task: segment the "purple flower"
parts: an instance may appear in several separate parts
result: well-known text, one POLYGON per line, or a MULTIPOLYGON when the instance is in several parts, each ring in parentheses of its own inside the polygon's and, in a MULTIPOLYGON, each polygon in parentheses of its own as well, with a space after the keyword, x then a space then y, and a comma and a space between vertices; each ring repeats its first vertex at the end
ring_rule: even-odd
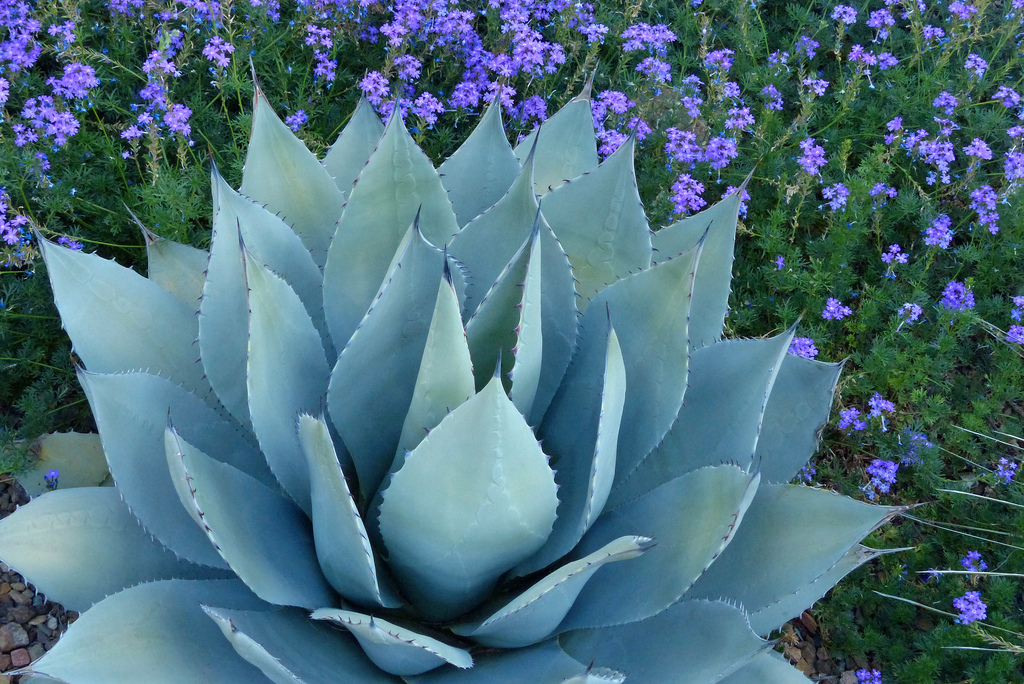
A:
POLYGON ((852 314, 852 310, 848 307, 841 304, 840 300, 833 298, 829 298, 823 311, 822 318, 828 320, 840 320, 852 314))
POLYGON ((740 108, 733 108, 728 111, 728 117, 725 122, 724 127, 727 129, 748 129, 755 124, 754 117, 751 115, 749 107, 744 107, 740 108))
POLYGON ((898 312, 898 314, 902 320, 897 327, 897 331, 901 328, 904 323, 912 324, 918 320, 923 313, 922 307, 914 303, 907 302, 902 305, 898 312))
POLYGON ((876 29, 877 33, 877 38, 872 42, 877 42, 877 40, 885 40, 889 35, 889 28, 895 24, 895 21, 891 14, 889 9, 880 9, 870 13, 867 23, 869 27, 876 29))
POLYGON ((292 131, 297 131, 308 121, 308 117, 304 111, 305 110, 298 110, 294 113, 286 118, 285 123, 290 127, 292 131))
POLYGON ((534 95, 523 101, 520 119, 525 123, 532 120, 543 121, 547 119, 547 101, 542 95, 534 95))
POLYGON ((878 55, 878 65, 880 72, 896 66, 899 64, 899 60, 890 53, 888 52, 883 52, 878 55))
POLYGON ((993 155, 991 150, 985 142, 979 138, 974 138, 971 144, 963 148, 963 151, 970 156, 987 160, 991 160, 993 155))
POLYGON ((968 591, 965 595, 953 600, 953 606, 959 611, 960 615, 956 618, 955 622, 963 625, 967 625, 973 622, 986 619, 987 615, 987 605, 981 600, 979 591, 968 591))
POLYGON ((843 24, 850 25, 856 23, 857 14, 857 10, 850 6, 841 4, 835 6, 831 14, 832 19, 843 24))
POLYGON ((44 476, 45 484, 47 488, 54 489, 57 487, 59 475, 59 470, 51 469, 44 476))
POLYGON ((859 409, 854 407, 840 411, 840 419, 837 425, 839 429, 845 429, 852 426, 855 431, 860 431, 865 429, 867 425, 865 421, 859 419, 860 413, 859 409))
POLYGON ((966 21, 970 19, 970 17, 978 12, 977 8, 972 5, 963 3, 958 0, 955 0, 949 4, 949 10, 952 15, 962 21, 966 21))
POLYGON ((813 478, 816 474, 816 468, 809 464, 803 467, 797 475, 795 479, 802 480, 807 483, 811 483, 813 478))
POLYGON ((704 185, 694 179, 686 173, 680 175, 672 186, 672 194, 671 198, 674 204, 674 214, 681 214, 691 211, 696 212, 707 203, 701 196, 705 189, 704 185))
POLYGON ((943 29, 930 25, 924 25, 922 33, 926 42, 935 42, 940 40, 945 37, 945 33, 943 29))
POLYGON ((969 551, 966 556, 960 559, 961 565, 968 570, 977 572, 986 571, 988 567, 984 560, 982 560, 980 552, 976 551, 969 551))
POLYGON ((978 55, 974 53, 968 55, 963 67, 979 78, 983 76, 988 66, 988 63, 978 55))
POLYGON ((733 63, 733 59, 734 51, 729 49, 723 49, 709 52, 705 58, 704 64, 709 70, 718 68, 723 72, 728 72, 733 63))
POLYGON ((869 401, 869 405, 871 408, 870 415, 874 417, 881 417, 883 412, 888 413, 893 413, 895 409, 894 403, 883 398, 880 394, 876 392, 869 401))
POLYGON ((637 66, 635 70, 647 76, 655 83, 667 83, 671 81, 671 69, 670 65, 654 57, 647 57, 637 66))
POLYGON ((192 109, 180 104, 173 104, 164 117, 164 124, 172 131, 183 136, 187 139, 190 139, 191 126, 187 123, 192 113, 192 109))
POLYGON ((676 35, 664 24, 651 25, 644 23, 639 23, 624 30, 621 37, 627 39, 622 48, 624 52, 641 50, 664 55, 668 44, 676 40, 676 35))
POLYGON ((230 63, 230 56, 234 51, 236 47, 219 36, 214 36, 206 45, 201 52, 206 58, 217 66, 223 68, 227 67, 230 63))
POLYGON ((1024 345, 1024 326, 1018 325, 1011 325, 1006 334, 1006 341, 1024 345))
POLYGON ((1011 312, 1011 318, 1016 321, 1021 321, 1024 316, 1024 296, 1014 296, 1012 300, 1014 307, 1011 312))
POLYGON ((939 305, 947 309, 952 310, 966 311, 972 309, 975 303, 973 292, 967 288, 964 284, 956 281, 950 281, 944 289, 939 305))
POLYGON ((412 108, 413 113, 421 117, 428 128, 433 126, 436 122, 439 114, 443 113, 445 110, 443 105, 435 96, 428 92, 423 92, 414 102, 412 108))
POLYGON ((789 353, 811 359, 815 358, 818 354, 813 338, 799 337, 794 337, 791 341, 788 351, 789 353))
POLYGON ((58 243, 67 247, 72 250, 76 251, 80 251, 83 249, 83 245, 80 241, 74 240, 66 236, 61 236, 57 241, 58 243))
POLYGON ((726 138, 721 135, 710 140, 703 154, 703 159, 709 163, 712 169, 719 170, 728 166, 731 160, 738 156, 738 151, 736 141, 730 138, 726 138))
POLYGON ((90 66, 78 63, 72 63, 65 66, 63 76, 60 80, 51 78, 46 81, 53 89, 54 94, 70 99, 81 98, 88 98, 90 89, 99 85, 100 81, 96 78, 94 69, 90 66))
POLYGON ((398 78, 410 82, 416 81, 420 77, 422 65, 416 57, 406 54, 395 58, 394 63, 397 69, 398 78))
POLYGON ((665 130, 667 138, 664 150, 670 160, 692 166, 702 158, 702 152, 695 134, 690 131, 681 131, 673 126, 665 130))
POLYGON ((765 109, 780 111, 783 109, 783 101, 780 93, 774 85, 770 84, 760 91, 767 101, 765 105, 765 109))
POLYGON ((598 102, 595 106, 595 113, 597 110, 597 105, 603 105, 606 109, 618 114, 625 114, 627 111, 635 106, 635 102, 631 100, 622 92, 611 90, 605 90, 598 97, 598 102))
POLYGON ((998 477, 1002 478, 1007 484, 1012 481, 1018 468, 1018 464, 1011 461, 1004 457, 1001 457, 997 463, 995 474, 998 477))
POLYGON ((782 255, 778 255, 774 261, 778 270, 782 270, 785 266, 785 260, 782 255))
POLYGON ((872 204, 872 209, 876 210, 881 206, 886 206, 888 198, 895 198, 897 195, 897 190, 884 183, 876 183, 869 192, 869 195, 874 198, 881 196, 881 203, 879 204, 876 199, 872 204))
POLYGON ((997 223, 999 215, 996 209, 996 204, 998 197, 996 193, 992 187, 988 185, 983 185, 970 193, 971 201, 970 208, 978 212, 979 224, 988 228, 990 234, 997 234, 999 230, 997 223))
POLYGON ((908 255, 902 252, 899 244, 891 244, 886 252, 881 256, 881 260, 885 263, 890 264, 894 262, 899 263, 907 263, 908 259, 908 255))
MULTIPOLYGON (((744 188, 740 193, 740 197, 738 210, 741 217, 746 217, 748 208, 746 203, 750 198, 749 192, 744 188)), ((725 193, 723 193, 723 197, 727 196, 735 192, 739 191, 739 188, 729 185, 726 189, 725 193)))
POLYGON ((806 174, 813 176, 820 176, 820 169, 827 164, 824 148, 815 144, 815 138, 808 138, 800 143, 800 147, 804 154, 796 159, 806 174))
POLYGON ((807 36, 800 36, 793 51, 798 54, 805 54, 808 60, 812 60, 815 56, 817 48, 821 45, 816 41, 807 36))
POLYGON ((803 84, 808 87, 813 94, 817 96, 823 96, 829 84, 829 81, 818 79, 807 78, 803 80, 803 84))
POLYGON ((1022 100, 1021 96, 1017 92, 1010 88, 1005 86, 1000 86, 997 91, 993 96, 993 100, 997 100, 1002 102, 1003 106, 1009 109, 1013 108, 1020 104, 1022 100))
POLYGON ((938 246, 944 249, 948 248, 954 235, 951 229, 952 222, 949 216, 945 214, 939 214, 932 222, 931 226, 924 231, 925 239, 925 244, 931 246, 938 246))
POLYGON ((935 99, 932 104, 935 108, 943 108, 944 113, 948 115, 952 114, 958 104, 956 97, 946 91, 942 91, 935 99))
POLYGON ((384 100, 390 96, 390 89, 387 81, 382 74, 376 71, 370 71, 360 82, 360 88, 367 97, 370 103, 378 107, 382 104, 384 100))
POLYGON ((822 189, 822 193, 825 199, 829 200, 828 205, 833 213, 841 211, 845 208, 850 192, 848 188, 840 182, 822 189))
POLYGON ((883 684, 880 671, 876 669, 869 670, 867 669, 860 669, 856 673, 858 684, 883 684))
POLYGON ((868 483, 860 488, 870 500, 874 500, 876 492, 889 493, 892 485, 896 483, 899 464, 893 461, 889 461, 881 459, 874 459, 870 465, 865 469, 866 474, 871 476, 868 483))
POLYGON ((915 432, 908 430, 903 430, 909 437, 905 452, 900 461, 901 465, 914 465, 923 462, 918 454, 918 449, 923 447, 929 449, 934 446, 927 438, 924 434, 915 432))
POLYGON ((736 82, 725 82, 723 86, 723 99, 731 99, 738 100, 742 103, 740 96, 741 92, 740 87, 736 82))

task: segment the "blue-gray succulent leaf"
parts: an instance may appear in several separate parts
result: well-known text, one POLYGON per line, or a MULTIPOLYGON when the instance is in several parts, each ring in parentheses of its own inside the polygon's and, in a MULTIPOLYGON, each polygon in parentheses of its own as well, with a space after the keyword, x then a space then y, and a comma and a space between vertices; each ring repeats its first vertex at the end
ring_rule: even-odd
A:
POLYGON ((406 416, 411 404, 438 294, 438 279, 444 268, 444 254, 421 237, 415 223, 406 232, 405 248, 395 255, 389 274, 373 304, 337 360, 331 375, 328 393, 328 406, 331 419, 351 455, 358 476, 360 493, 363 501, 369 501, 380 486, 394 459, 406 416))
POLYGON ((319 412, 324 405, 330 371, 320 336, 294 290, 281 278, 259 263, 247 249, 242 255, 247 293, 249 338, 246 381, 250 416, 254 431, 269 465, 285 492, 308 514, 311 509, 309 474, 295 428, 298 414, 319 412))
POLYGON ((73 348, 90 372, 109 373, 145 370, 168 377, 204 397, 210 390, 194 343, 198 333, 194 306, 188 306, 158 284, 129 269, 96 255, 73 250, 50 242, 39 236, 39 243, 63 326, 72 340, 73 348))
MULTIPOLYGON (((843 559, 858 542, 888 519, 899 513, 902 509, 867 504, 824 490, 798 485, 762 484, 732 542, 688 592, 687 598, 724 598, 738 602, 752 615, 793 595, 816 581, 843 559), (807 533, 796 533, 791 525, 794 510, 817 522, 807 533)), ((766 611, 757 628, 764 632, 778 626, 777 618, 766 611)), ((842 574, 828 576, 838 582, 842 574)))
POLYGON ((215 461, 188 443, 169 425, 165 432, 167 462, 182 504, 231 568, 256 595, 269 603, 314 609, 334 602, 334 593, 320 569, 308 518, 291 500, 229 465, 215 461))
POLYGON ((450 199, 460 228, 498 202, 505 194, 520 172, 520 164, 507 140, 501 119, 501 98, 495 98, 487 108, 480 120, 466 140, 437 170, 450 199))
POLYGON ((551 531, 557 505, 556 487, 553 473, 531 429, 505 393, 497 376, 478 394, 451 412, 407 457, 384 492, 380 512, 380 528, 392 570, 404 595, 431 621, 451 620, 481 604, 495 587, 501 575, 541 547, 551 531))
POLYGON ((119 492, 133 513, 150 533, 176 554, 197 563, 219 567, 227 566, 181 505, 168 471, 165 451, 164 432, 169 410, 181 426, 181 435, 202 451, 249 474, 265 484, 276 487, 276 482, 258 448, 231 418, 219 414, 201 399, 167 379, 145 373, 99 374, 79 371, 79 377, 98 427, 110 472, 119 492))
POLYGON ((707 209, 653 233, 654 261, 659 262, 691 248, 703 239, 704 244, 701 262, 697 271, 690 321, 689 345, 692 350, 721 340, 728 307, 735 240, 740 203, 741 189, 731 193, 707 209))
POLYGON ((311 514, 316 552, 320 567, 332 587, 344 598, 362 605, 395 608, 402 603, 391 585, 380 561, 371 545, 366 529, 341 467, 327 426, 323 419, 304 415, 298 419, 298 436, 309 467, 312 505, 311 514))
POLYGON ((751 631, 744 612, 734 605, 720 601, 680 601, 652 617, 636 622, 592 629, 580 629, 561 635, 558 642, 568 654, 577 660, 628 672, 628 683, 659 684, 666 682, 684 682, 688 684, 711 684, 720 680, 772 645, 751 631))
POLYGON ((446 666, 419 676, 405 678, 411 684, 493 684, 498 681, 504 684, 561 684, 575 677, 586 675, 589 668, 568 655, 552 639, 533 646, 506 651, 483 652, 474 657, 474 668, 466 670, 459 670, 452 666, 446 666))
POLYGON ((391 116, 379 144, 367 162, 350 194, 340 217, 324 270, 324 301, 328 327, 336 346, 340 349, 345 345, 374 301, 413 219, 418 216, 420 231, 424 239, 436 246, 446 245, 458 230, 455 215, 440 178, 430 161, 415 143, 401 121, 401 116, 391 116))
POLYGON ((193 564, 176 556, 149 535, 131 513, 115 489, 106 487, 83 487, 51 491, 35 499, 0 521, 0 560, 27 578, 40 592, 71 610, 84 611, 107 596, 133 585, 153 580, 178 578, 191 580, 229 578, 234 575, 228 570, 193 564))
POLYGON ((99 434, 69 432, 43 434, 32 443, 31 451, 36 457, 29 469, 18 473, 17 480, 31 499, 53 489, 52 470, 58 470, 60 488, 113 486, 99 434))
POLYGON ((760 653, 736 671, 720 680, 720 684, 763 684, 767 682, 774 684, 807 684, 811 681, 798 670, 788 663, 782 655, 772 650, 767 650, 760 653))
POLYGON ((708 465, 733 463, 749 471, 756 465, 755 453, 766 407, 776 376, 785 358, 794 329, 772 338, 725 340, 696 350, 690 355, 686 397, 672 428, 660 443, 614 491, 611 499, 612 505, 634 498, 681 474, 708 465))
POLYGON ((452 627, 452 631, 483 645, 499 648, 520 648, 541 642, 553 634, 590 578, 607 563, 637 558, 651 547, 653 540, 647 537, 625 536, 610 542, 593 553, 557 568, 514 597, 499 601, 499 607, 482 611, 482 617, 452 627))
POLYGON ((668 482, 639 498, 604 513, 587 533, 571 557, 576 558, 600 548, 612 540, 628 534, 639 534, 654 539, 655 546, 635 560, 606 566, 588 582, 560 627, 558 632, 585 627, 599 627, 641 620, 659 613, 680 600, 707 569, 732 541, 758 488, 759 480, 736 466, 725 465, 699 469, 668 482))
POLYGON ((327 620, 350 631, 371 660, 383 671, 396 675, 418 675, 449 663, 462 670, 473 667, 473 658, 467 650, 449 644, 413 629, 397 625, 381 618, 342 609, 322 608, 311 613, 314 620, 327 620))
POLYGON ((629 274, 649 267, 651 263, 651 234, 638 191, 633 163, 634 138, 631 138, 596 168, 564 184, 544 197, 542 212, 569 257, 576 277, 580 311, 584 311, 595 294, 608 285, 629 274))
POLYGON ((162 237, 147 228, 128 210, 134 221, 141 230, 147 251, 147 277, 179 299, 183 304, 194 309, 198 306, 205 278, 205 273, 209 258, 209 252, 162 237))
POLYGON ((572 550, 602 512, 608 499, 615 471, 617 445, 626 391, 626 372, 617 336, 609 320, 605 330, 606 348, 604 358, 593 355, 585 359, 587 363, 601 362, 603 366, 599 372, 581 373, 581 381, 591 381, 586 385, 578 385, 580 392, 576 402, 560 403, 558 416, 568 424, 575 424, 575 432, 570 439, 568 429, 547 431, 547 447, 556 455, 552 462, 559 491, 558 515, 550 537, 541 549, 514 569, 514 575, 525 575, 546 567, 572 550))
POLYGON ((344 198, 328 171, 295 135, 287 125, 280 120, 260 88, 256 84, 253 102, 252 129, 239 192, 281 217, 298 235, 318 266, 324 265, 338 218, 342 213, 344 198))
POLYGON ((45 655, 22 670, 18 674, 39 674, 69 684, 180 684, 183 680, 183 667, 187 666, 188 681, 217 682, 221 684, 256 684, 270 682, 256 668, 237 656, 213 622, 206 617, 200 604, 259 610, 269 607, 257 598, 239 580, 165 580, 140 584, 107 597, 82 614, 74 625, 45 655))
POLYGON ((282 608, 270 611, 251 611, 203 606, 204 611, 217 625, 239 656, 260 669, 266 677, 277 684, 333 684, 340 680, 370 684, 397 684, 400 680, 381 671, 367 657, 356 641, 350 635, 327 624, 310 619, 307 612, 292 608, 282 608))
POLYGON ((536 143, 536 158, 533 176, 534 192, 538 195, 544 195, 552 189, 597 167, 599 162, 589 96, 576 98, 561 108, 540 126, 525 137, 515 148, 515 155, 525 167, 525 160, 536 143))
POLYGON ((328 151, 322 162, 342 194, 343 198, 347 200, 355 182, 383 135, 385 127, 375 113, 365 94, 362 94, 356 108, 338 138, 328 151))
POLYGON ((783 483, 791 481, 816 451, 823 429, 827 422, 836 387, 843 363, 824 363, 793 354, 788 354, 780 368, 767 404, 755 458, 766 482, 783 483))

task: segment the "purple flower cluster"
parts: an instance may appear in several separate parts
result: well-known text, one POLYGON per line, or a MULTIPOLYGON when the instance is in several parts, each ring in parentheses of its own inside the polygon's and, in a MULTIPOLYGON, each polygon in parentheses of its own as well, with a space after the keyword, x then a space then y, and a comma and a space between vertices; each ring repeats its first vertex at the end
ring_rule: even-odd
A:
POLYGON ((981 599, 979 591, 969 591, 963 596, 953 600, 953 606, 959 611, 959 615, 955 621, 960 624, 967 625, 973 622, 978 621, 985 620, 987 616, 987 606, 981 599))
POLYGON ((984 74, 988 67, 988 63, 978 55, 974 53, 968 54, 968 56, 964 64, 965 69, 971 72, 972 76, 980 79, 984 74))
POLYGON ((689 174, 683 173, 677 179, 672 186, 672 198, 675 214, 683 214, 690 211, 695 212, 707 204, 701 196, 705 189, 704 184, 692 178, 689 174))
POLYGON ((908 437, 904 453, 900 460, 900 465, 915 465, 921 463, 922 461, 918 450, 922 448, 927 449, 931 449, 934 445, 927 439, 926 435, 909 430, 905 430, 900 437, 901 445, 903 434, 908 437))
POLYGON ((808 484, 812 482, 813 478, 817 472, 815 467, 810 464, 806 464, 799 472, 796 477, 797 480, 801 480, 808 484))
POLYGON ((11 208, 9 204, 9 198, 6 193, 0 190, 0 239, 9 246, 17 245, 28 241, 30 234, 27 229, 28 219, 23 215, 11 212, 11 208))
POLYGON ((853 313, 851 308, 844 305, 836 298, 829 298, 826 303, 826 306, 822 313, 822 318, 826 320, 839 320, 845 318, 853 313))
POLYGON ((876 669, 869 670, 867 669, 861 669, 855 672, 858 684, 883 684, 880 671, 876 669))
POLYGON ((898 194, 896 189, 884 183, 876 183, 868 193, 873 198, 881 197, 880 204, 877 199, 873 199, 872 204, 872 209, 877 211, 880 206, 885 206, 888 199, 895 198, 898 194))
POLYGON ((815 144, 815 138, 808 138, 799 144, 803 154, 797 158, 797 162, 808 175, 820 177, 820 170, 827 162, 825 155, 824 148, 815 144))
POLYGON ((969 290, 964 284, 957 281, 950 281, 943 290, 943 295, 939 303, 940 306, 949 310, 960 311, 966 311, 972 309, 975 305, 973 291, 969 290))
POLYGON ((789 353, 811 359, 815 358, 818 354, 818 351, 814 344, 813 338, 799 337, 794 337, 791 341, 788 351, 789 353))
POLYGON ((901 251, 901 248, 899 244, 892 244, 885 253, 881 256, 881 261, 888 264, 896 263, 903 264, 908 263, 908 254, 901 251))
POLYGON ((857 15, 857 10, 850 6, 839 4, 834 7, 830 17, 834 20, 846 25, 851 25, 856 23, 857 15))
POLYGON ((1006 484, 1010 483, 1013 479, 1018 468, 1018 464, 1011 461, 1005 457, 1001 457, 996 465, 995 474, 998 477, 1003 479, 1006 484))
POLYGON ((761 92, 766 101, 765 108, 769 110, 782 111, 784 104, 781 94, 775 86, 770 84, 761 90, 761 92))
POLYGON ((837 183, 822 189, 823 198, 829 200, 828 205, 832 213, 842 211, 846 206, 847 200, 850 194, 849 190, 843 183, 837 183))
POLYGON ((230 56, 235 50, 235 46, 229 43, 219 36, 214 36, 205 46, 202 51, 202 54, 217 67, 222 68, 229 66, 231 60, 230 56))
POLYGON ((725 168, 732 160, 738 156, 738 148, 735 140, 721 135, 710 139, 705 147, 701 148, 694 133, 690 131, 684 131, 671 127, 666 130, 666 138, 665 151, 670 160, 681 163, 692 169, 697 162, 708 162, 713 170, 719 170, 725 168))
POLYGON ((874 459, 870 465, 864 470, 870 477, 869 482, 860 488, 870 500, 874 500, 877 493, 889 493, 892 485, 896 483, 899 464, 894 461, 889 461, 881 459, 874 459))
POLYGON ((908 302, 900 307, 898 314, 900 321, 896 329, 897 333, 901 329, 904 324, 912 324, 918 320, 923 313, 923 308, 917 304, 908 302))
POLYGON ((861 431, 866 429, 867 425, 866 421, 860 419, 860 410, 854 407, 840 411, 840 418, 836 426, 842 430, 852 427, 854 431, 861 431))
POLYGON ((949 115, 954 112, 958 104, 957 98, 951 94, 943 90, 935 99, 932 103, 934 107, 943 109, 944 114, 949 115))
POLYGON ((987 570, 988 567, 986 562, 982 560, 980 552, 976 551, 969 551, 966 556, 960 559, 960 564, 966 569, 971 571, 980 572, 987 570))
POLYGON ((986 184, 971 192, 971 199, 970 208, 978 213, 978 223, 982 226, 987 228, 991 234, 995 235, 999 232, 999 228, 997 224, 999 217, 996 207, 998 196, 992 187, 986 184))
POLYGON ((952 221, 948 215, 944 214, 939 214, 932 222, 930 226, 924 231, 924 244, 931 246, 938 246, 944 249, 948 248, 954 235, 951 227, 952 221))
POLYGON ((298 110, 286 118, 285 122, 293 131, 297 131, 308 121, 308 117, 304 110, 298 110))

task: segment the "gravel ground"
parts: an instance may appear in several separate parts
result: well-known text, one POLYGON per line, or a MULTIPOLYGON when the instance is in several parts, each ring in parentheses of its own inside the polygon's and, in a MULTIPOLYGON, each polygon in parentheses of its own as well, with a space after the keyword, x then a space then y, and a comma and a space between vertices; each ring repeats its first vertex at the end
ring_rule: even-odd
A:
MULTIPOLYGON (((0 563, 0 673, 8 672, 20 668, 41 657, 76 618, 78 614, 66 610, 59 604, 46 600, 24 581, 22 576, 10 570, 7 565, 0 563)), ((28 502, 28 498, 23 489, 6 476, 1 476, 0 481, 0 519, 13 512, 18 506, 28 502)), ((0 674, 0 684, 17 684, 21 677, 0 674)))

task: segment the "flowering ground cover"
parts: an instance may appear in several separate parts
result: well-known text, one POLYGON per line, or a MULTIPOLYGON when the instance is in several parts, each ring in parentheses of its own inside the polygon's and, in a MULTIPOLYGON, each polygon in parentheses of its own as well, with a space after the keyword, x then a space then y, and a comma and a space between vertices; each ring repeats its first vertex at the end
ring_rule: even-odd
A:
POLYGON ((145 268, 144 239, 131 215, 156 234, 202 247, 209 238, 209 165, 237 187, 251 119, 252 68, 291 128, 315 151, 324 153, 363 93, 383 118, 398 105, 421 147, 439 164, 466 137, 487 102, 500 97, 510 134, 522 137, 592 80, 592 111, 603 158, 635 135, 640 192, 653 225, 667 225, 717 201, 751 174, 737 246, 728 336, 764 336, 799 322, 791 353, 847 364, 821 451, 799 480, 887 504, 922 504, 869 540, 874 547, 915 547, 859 569, 815 609, 830 654, 862 664, 863 682, 1020 681, 1024 644, 1021 581, 1024 523, 1018 470, 1024 432, 1024 251, 1024 71, 1024 1, 811 3, 727 0, 630 2, 398 0, 390 5, 366 0, 42 1, 0 2, 0 437, 1 471, 24 467, 29 439, 47 431, 93 429, 46 281, 32 228, 60 242, 145 268))

